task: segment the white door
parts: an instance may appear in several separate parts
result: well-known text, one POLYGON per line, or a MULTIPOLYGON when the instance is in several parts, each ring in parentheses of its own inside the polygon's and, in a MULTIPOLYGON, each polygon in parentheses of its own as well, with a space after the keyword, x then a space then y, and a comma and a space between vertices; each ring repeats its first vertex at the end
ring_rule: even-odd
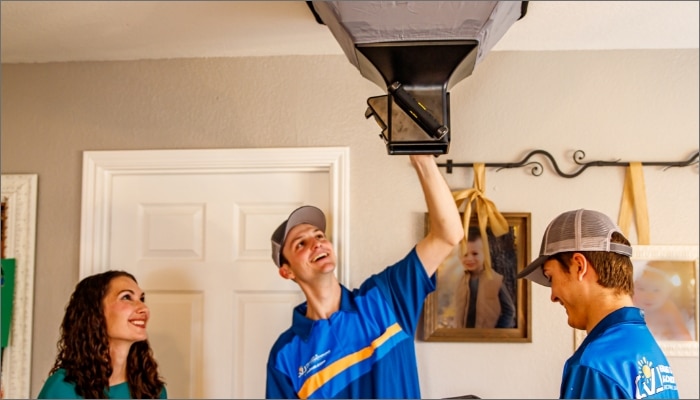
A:
MULTIPOLYGON (((235 150, 236 168, 223 168, 215 161, 209 169, 186 167, 173 168, 154 167, 152 154, 145 158, 149 168, 136 172, 134 152, 91 152, 92 165, 84 168, 85 176, 103 176, 108 183, 95 181, 89 198, 102 197, 104 201, 95 201, 91 211, 83 209, 84 219, 93 219, 93 224, 83 223, 86 263, 91 259, 93 268, 81 268, 81 276, 108 269, 124 269, 134 274, 145 293, 152 317, 148 327, 150 340, 171 398, 264 398, 265 368, 269 349, 278 335, 290 325, 292 307, 304 299, 296 284, 280 278, 270 258, 270 236, 275 227, 295 208, 304 204, 315 204, 329 215, 329 234, 342 236, 338 203, 345 203, 341 182, 347 182, 336 161, 324 167, 300 167, 294 162, 275 162, 276 150, 235 150), (114 173, 114 157, 119 158, 118 153, 132 168, 119 167, 120 173, 114 173), (111 173, 95 173, 100 157, 111 173), (247 152, 250 167, 240 168, 241 152, 247 152), (275 165, 261 168, 261 157, 267 157, 275 165), (87 232, 93 232, 92 239, 87 243, 87 232)), ((299 157, 308 159, 310 149, 299 149, 299 157)), ((344 158, 343 165, 347 162, 347 151, 341 151, 336 157, 344 158)), ((201 160, 210 159, 211 154, 201 154, 201 160)), ((163 151, 170 156, 174 151, 163 151)))

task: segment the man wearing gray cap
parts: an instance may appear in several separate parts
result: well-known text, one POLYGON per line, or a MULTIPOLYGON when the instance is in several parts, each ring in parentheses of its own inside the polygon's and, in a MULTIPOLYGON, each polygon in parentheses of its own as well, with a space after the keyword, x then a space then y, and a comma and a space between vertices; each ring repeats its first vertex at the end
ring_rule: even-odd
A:
POLYGON ((570 327, 587 331, 587 337, 565 364, 559 398, 679 398, 674 375, 664 354, 645 323, 643 311, 633 306, 633 266, 631 261, 632 247, 616 225, 606 215, 596 211, 580 209, 563 213, 553 220, 545 230, 539 257, 518 274, 518 278, 524 278, 551 288, 551 301, 560 303, 565 309, 570 327))
POLYGON ((411 155, 410 159, 422 187, 429 214, 429 232, 402 260, 367 279, 358 289, 350 290, 340 284, 335 275, 336 257, 332 244, 325 235, 326 220, 322 211, 312 205, 297 208, 272 234, 272 258, 281 277, 298 283, 307 300, 293 309, 292 327, 281 334, 271 349, 267 365, 266 398, 421 398, 414 346, 414 335, 425 297, 435 289, 435 271, 462 238, 464 233, 455 201, 432 155, 411 155))

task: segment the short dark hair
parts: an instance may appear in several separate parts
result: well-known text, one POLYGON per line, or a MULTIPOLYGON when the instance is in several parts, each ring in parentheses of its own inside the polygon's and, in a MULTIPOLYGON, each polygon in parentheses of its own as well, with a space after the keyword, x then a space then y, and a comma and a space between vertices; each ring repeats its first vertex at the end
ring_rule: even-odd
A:
MULTIPOLYGON (((602 251, 582 251, 578 252, 567 252, 557 253, 549 258, 558 261, 563 271, 569 272, 568 266, 574 253, 579 253, 583 255, 598 275, 598 283, 602 286, 608 288, 613 288, 616 292, 630 295, 634 295, 633 274, 633 266, 630 257, 618 253, 602 251)), ((611 239, 611 243, 621 243, 629 246, 630 242, 619 232, 613 232, 611 239)))

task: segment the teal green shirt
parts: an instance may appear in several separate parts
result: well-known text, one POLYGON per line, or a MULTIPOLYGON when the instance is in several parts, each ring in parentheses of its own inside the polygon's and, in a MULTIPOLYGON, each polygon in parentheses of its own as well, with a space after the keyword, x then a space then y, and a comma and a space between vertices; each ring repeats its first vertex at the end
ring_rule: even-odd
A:
MULTIPOLYGON (((49 376, 38 395, 38 399, 83 399, 76 392, 74 383, 65 381, 66 370, 59 368, 56 372, 49 376)), ((113 399, 130 399, 131 397, 127 381, 119 384, 109 387, 108 394, 108 398, 113 399)), ((160 399, 167 399, 167 392, 165 386, 160 394, 160 399)))

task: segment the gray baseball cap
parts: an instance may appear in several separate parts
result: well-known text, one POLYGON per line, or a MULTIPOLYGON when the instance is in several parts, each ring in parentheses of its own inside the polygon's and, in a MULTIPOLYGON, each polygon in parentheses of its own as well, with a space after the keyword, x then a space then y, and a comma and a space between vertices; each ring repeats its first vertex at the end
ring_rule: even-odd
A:
POLYGON ((563 213, 554 219, 548 226, 545 231, 540 250, 539 257, 529 264, 525 269, 518 273, 517 278, 525 278, 549 288, 550 283, 544 274, 542 268, 543 264, 553 255, 564 252, 589 251, 599 251, 612 252, 627 256, 632 256, 632 247, 619 243, 611 243, 611 237, 614 232, 622 233, 619 227, 606 215, 600 212, 592 210, 579 209, 563 213))
POLYGON ((282 250, 288 234, 291 229, 300 224, 310 224, 318 228, 325 233, 326 225, 326 219, 324 213, 316 207, 312 206, 302 206, 293 211, 285 221, 279 225, 272 235, 271 239, 272 255, 272 260, 278 268, 281 266, 281 260, 282 250))

